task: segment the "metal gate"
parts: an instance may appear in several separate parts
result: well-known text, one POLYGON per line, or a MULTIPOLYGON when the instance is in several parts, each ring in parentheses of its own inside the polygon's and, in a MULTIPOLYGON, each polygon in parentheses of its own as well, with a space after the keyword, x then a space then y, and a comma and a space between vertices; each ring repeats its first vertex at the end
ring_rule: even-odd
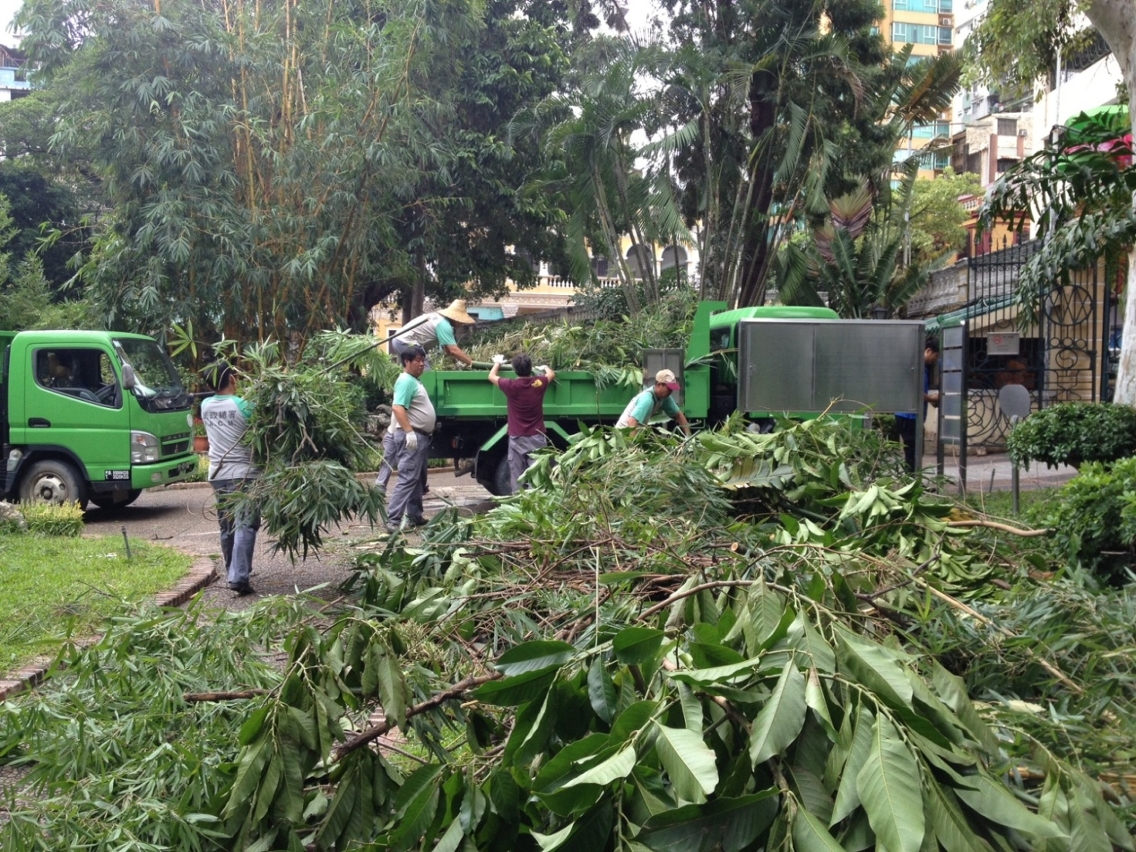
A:
POLYGON ((962 328, 959 368, 967 428, 958 429, 962 454, 967 446, 1003 450, 1011 422, 998 408, 998 391, 1007 384, 1020 384, 1030 392, 1034 411, 1064 401, 1097 401, 1110 398, 1110 364, 1109 331, 1115 321, 1112 288, 1105 285, 1097 268, 1071 272, 1069 284, 1052 290, 1037 305, 1038 322, 1025 326, 1019 325, 1019 307, 1016 297, 1019 273, 1041 244, 1035 240, 967 259, 967 302, 956 318, 962 328))

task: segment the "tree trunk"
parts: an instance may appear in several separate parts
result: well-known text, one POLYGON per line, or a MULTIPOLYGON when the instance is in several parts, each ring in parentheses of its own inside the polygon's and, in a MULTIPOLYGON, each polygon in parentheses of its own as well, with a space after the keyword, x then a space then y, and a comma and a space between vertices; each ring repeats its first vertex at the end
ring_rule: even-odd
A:
MULTIPOLYGON (((743 264, 740 283, 734 302, 736 307, 744 307, 760 303, 763 299, 770 251, 769 237, 769 224, 772 213, 774 158, 769 151, 754 158, 751 174, 752 192, 749 200, 750 220, 743 248, 743 264)), ((749 94, 750 108, 750 131, 756 145, 761 146, 764 136, 773 132, 776 121, 776 102, 777 80, 770 71, 759 71, 752 75, 749 94)))
MULTIPOLYGON (((1093 0, 1083 11, 1107 43, 1118 63, 1128 92, 1130 105, 1136 104, 1136 19, 1134 19, 1131 0, 1093 0)), ((1129 251, 1122 340, 1114 398, 1114 402, 1136 406, 1136 247, 1129 251)), ((1136 137, 1136 111, 1130 106, 1130 120, 1133 132, 1136 137)), ((1136 195, 1132 201, 1136 207, 1136 195)))

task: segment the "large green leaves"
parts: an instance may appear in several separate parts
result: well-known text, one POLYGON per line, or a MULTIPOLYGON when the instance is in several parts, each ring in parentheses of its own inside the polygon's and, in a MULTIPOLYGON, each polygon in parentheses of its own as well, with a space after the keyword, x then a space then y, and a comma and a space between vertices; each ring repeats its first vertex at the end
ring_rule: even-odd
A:
POLYGON ((682 801, 696 804, 705 801, 707 796, 713 792, 719 781, 714 752, 705 745, 700 735, 686 729, 679 729, 658 725, 655 746, 660 762, 670 779, 677 797, 682 801))
POLYGON ((804 675, 791 663, 786 666, 769 699, 755 719, 749 745, 750 758, 755 765, 764 761, 786 748, 797 736, 804 722, 806 709, 806 681, 804 675))
POLYGON ((920 776, 916 760, 887 716, 881 714, 876 718, 865 762, 856 776, 857 791, 873 830, 885 848, 894 852, 918 852, 922 846, 924 834, 924 823, 920 776))

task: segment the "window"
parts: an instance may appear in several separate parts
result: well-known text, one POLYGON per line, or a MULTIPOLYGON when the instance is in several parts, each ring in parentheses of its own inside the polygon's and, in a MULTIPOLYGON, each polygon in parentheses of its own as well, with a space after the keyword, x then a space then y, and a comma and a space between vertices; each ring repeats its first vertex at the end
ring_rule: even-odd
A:
POLYGON ((944 170, 950 165, 949 152, 934 152, 927 161, 930 168, 937 170, 944 170))
POLYGON ((892 42, 897 43, 902 43, 940 45, 951 45, 953 33, 951 27, 941 27, 929 25, 894 22, 892 26, 892 42))
POLYGON ((945 137, 949 135, 949 122, 942 120, 923 124, 917 124, 912 127, 911 134, 912 138, 921 139, 929 139, 937 137, 945 137))
POLYGON ((597 278, 604 278, 608 277, 609 271, 609 263, 606 257, 602 255, 597 255, 592 258, 591 266, 593 273, 597 278))
POLYGON ((87 402, 114 408, 121 408, 121 397, 117 380, 109 355, 101 350, 90 348, 78 348, 58 349, 36 349, 35 356, 35 379, 37 384, 53 392, 87 402))
POLYGON ((949 14, 953 12, 952 0, 893 0, 893 10, 898 11, 903 11, 938 14, 949 14))
POLYGON ((1017 136, 1017 119, 1007 119, 999 118, 997 121, 997 134, 1000 136, 1017 136))
POLYGON ((654 261, 653 253, 648 247, 641 245, 635 245, 628 249, 626 257, 631 271, 632 277, 639 279, 644 277, 644 270, 652 266, 654 261))

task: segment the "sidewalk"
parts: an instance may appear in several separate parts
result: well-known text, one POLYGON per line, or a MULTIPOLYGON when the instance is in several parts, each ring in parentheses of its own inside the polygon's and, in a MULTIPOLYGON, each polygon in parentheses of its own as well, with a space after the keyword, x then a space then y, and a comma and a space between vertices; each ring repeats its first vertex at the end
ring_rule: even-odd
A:
MULTIPOLYGON (((1006 453, 991 453, 984 455, 970 455, 966 457, 966 492, 971 493, 987 493, 991 491, 1009 491, 1012 487, 1012 465, 1006 453)), ((1043 464, 1035 462, 1028 469, 1019 469, 1019 489, 1024 490, 1058 487, 1077 475, 1077 469, 1069 466, 1050 468, 1043 464)), ((952 483, 959 484, 959 458, 947 455, 944 459, 944 474, 952 483)), ((936 471, 936 460, 934 454, 924 455, 924 466, 932 472, 936 471)))

